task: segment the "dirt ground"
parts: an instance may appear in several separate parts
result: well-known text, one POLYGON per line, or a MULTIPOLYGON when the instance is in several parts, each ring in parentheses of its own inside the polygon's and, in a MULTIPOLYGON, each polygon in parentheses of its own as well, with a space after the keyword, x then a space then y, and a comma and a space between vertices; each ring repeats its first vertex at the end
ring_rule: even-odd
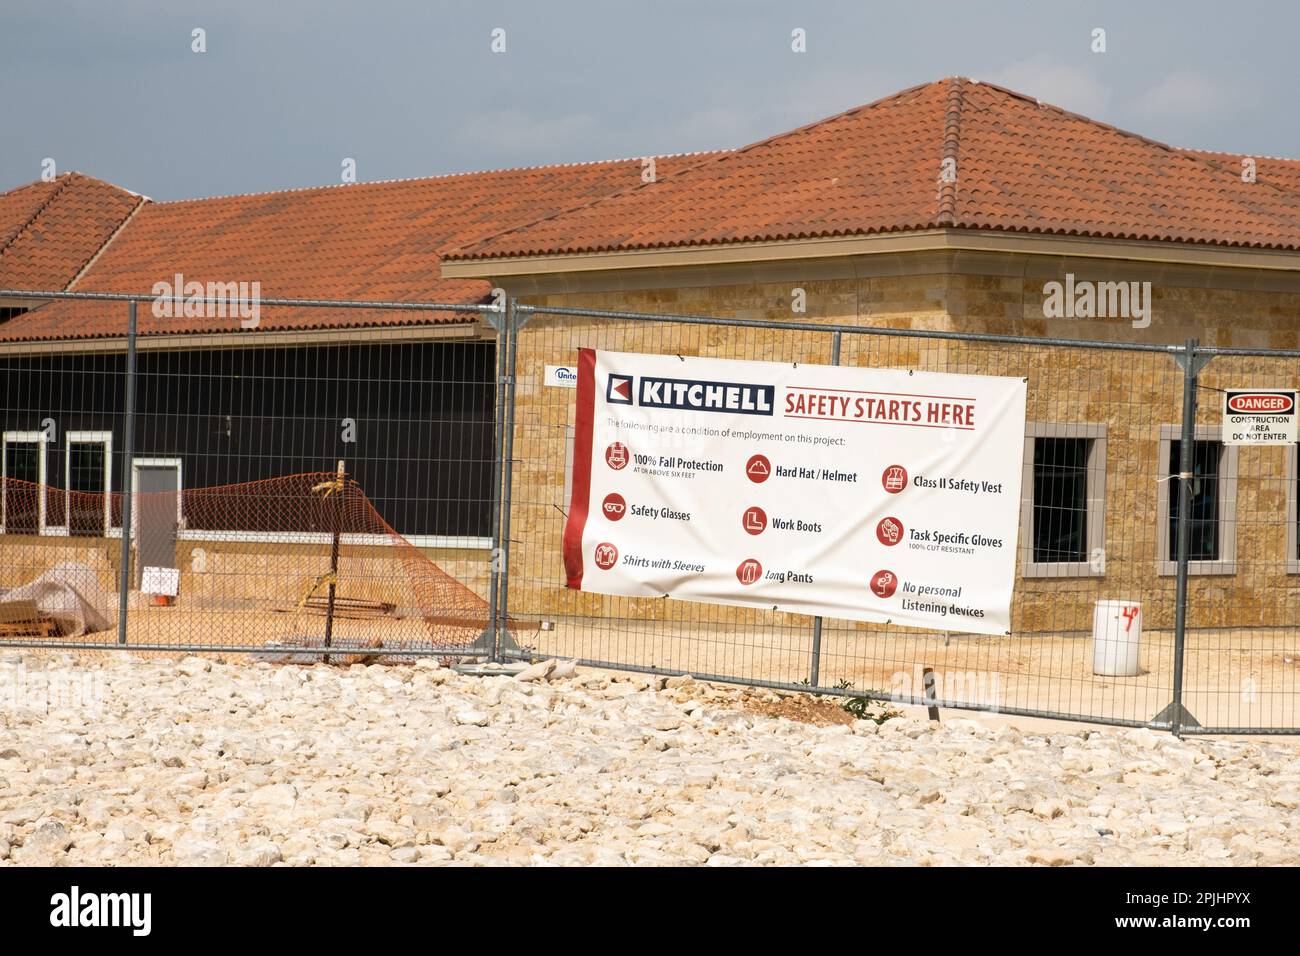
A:
MULTIPOLYGON (((1105 677, 1092 674, 1092 641, 1084 636, 947 637, 916 632, 882 635, 828 625, 823 629, 816 682, 820 687, 874 690, 914 704, 924 699, 922 668, 933 668, 938 702, 948 707, 964 705, 992 711, 1053 714, 1093 720, 1153 721, 1172 699, 1173 646, 1170 632, 1144 633, 1139 676, 1105 677)), ((705 678, 727 678, 743 683, 779 682, 794 685, 812 682, 812 638, 807 630, 766 629, 753 634, 726 627, 702 628, 664 622, 558 620, 548 630, 519 631, 517 640, 534 657, 580 658, 594 664, 651 666, 705 678)), ((1189 712, 1206 728, 1300 728, 1300 642, 1292 631, 1188 632, 1183 700, 1189 712)), ((136 645, 267 647, 288 644, 318 646, 325 620, 317 615, 219 608, 141 606, 131 611, 128 641, 136 645)), ((335 646, 413 648, 474 642, 481 629, 460 625, 440 628, 435 636, 418 616, 388 617, 372 620, 335 620, 335 646)), ((79 639, 96 643, 115 644, 116 631, 79 639)))
MULTIPOLYGON (((934 669, 936 698, 945 706, 966 705, 994 711, 1046 712, 1085 719, 1151 722, 1172 701, 1174 652, 1172 633, 1156 631, 1143 634, 1140 674, 1131 678, 1094 675, 1091 638, 1034 635, 1003 637, 952 637, 915 633, 881 636, 827 625, 822 632, 817 684, 878 691, 918 703, 924 698, 923 668, 934 669)), ((810 681, 813 660, 811 633, 768 630, 756 636, 725 628, 707 630, 660 622, 570 620, 532 635, 533 651, 540 656, 573 657, 610 664, 650 665, 704 677, 731 677, 747 682, 774 681, 793 684, 810 681)), ((1204 727, 1300 728, 1300 638, 1292 631, 1188 632, 1183 698, 1185 707, 1204 727)))

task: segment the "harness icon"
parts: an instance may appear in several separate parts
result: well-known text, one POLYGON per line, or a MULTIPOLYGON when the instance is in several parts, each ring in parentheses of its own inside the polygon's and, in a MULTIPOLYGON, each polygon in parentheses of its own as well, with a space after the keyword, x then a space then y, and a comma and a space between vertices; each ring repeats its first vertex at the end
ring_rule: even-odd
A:
POLYGON ((627 447, 620 442, 615 442, 608 446, 605 455, 606 463, 612 468, 616 470, 620 470, 626 466, 629 460, 629 455, 627 447))

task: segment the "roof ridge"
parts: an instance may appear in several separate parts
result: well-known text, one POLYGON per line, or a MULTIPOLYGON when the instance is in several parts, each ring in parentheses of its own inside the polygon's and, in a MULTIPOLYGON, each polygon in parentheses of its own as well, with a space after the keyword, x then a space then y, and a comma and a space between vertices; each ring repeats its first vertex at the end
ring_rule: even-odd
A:
MULTIPOLYGON (((642 181, 604 195, 596 197, 530 221, 450 249, 441 251, 440 258, 445 258, 456 249, 467 248, 499 238, 559 217, 585 209, 604 201, 672 178, 671 176, 657 177, 649 182, 642 181)), ((719 161, 733 155, 733 151, 725 150, 709 156, 700 162, 677 171, 676 175, 719 161)))
POLYGON ((916 85, 880 98, 819 119, 731 150, 722 150, 703 161, 678 170, 671 175, 657 178, 650 183, 640 182, 536 219, 442 252, 441 259, 456 259, 455 251, 463 249, 467 250, 569 214, 601 204, 643 188, 652 187, 664 182, 674 181, 686 174, 713 163, 719 163, 747 153, 752 150, 821 125, 836 122, 857 113, 876 108, 887 103, 936 84, 942 80, 916 85))
POLYGON ((23 235, 51 204, 69 185, 73 176, 78 174, 74 172, 69 172, 56 177, 56 181, 62 180, 38 206, 31 214, 0 247, 0 255, 4 255, 7 250, 23 235))
MULTIPOLYGON (((645 155, 618 158, 512 167, 503 167, 438 174, 426 176, 400 177, 351 183, 338 183, 196 197, 169 200, 151 201, 158 206, 210 201, 328 190, 345 189, 401 183, 411 183, 508 173, 526 172, 628 163, 643 160, 645 155)), ((726 149, 653 154, 654 159, 669 159, 699 155, 714 158, 712 154, 730 152, 726 149)))
POLYGON ((1171 148, 1183 153, 1206 153, 1231 157, 1244 158, 1264 159, 1289 163, 1300 163, 1300 157, 1296 158, 1246 152, 1238 152, 1206 149, 1197 147, 1171 146, 1171 148))
POLYGON ((117 237, 146 205, 150 204, 151 200, 141 195, 132 209, 112 231, 100 246, 87 260, 65 286, 64 291, 71 291, 74 285, 89 271, 117 237))
MULTIPOLYGON (((1053 111, 1062 115, 1115 133, 1121 136, 1137 140, 1166 151, 1175 157, 1205 166, 1220 172, 1228 172, 1224 167, 1214 164, 1205 157, 1194 155, 1192 150, 1173 146, 1167 143, 1114 125, 1040 100, 996 84, 973 80, 972 83, 1036 104, 1041 109, 1053 111)), ((1263 185, 1289 198, 1300 199, 1300 192, 1269 182, 1262 182, 1263 185)))
POLYGON ((957 182, 959 174, 958 159, 962 113, 964 102, 964 85, 961 77, 952 77, 949 82, 949 93, 945 105, 941 165, 939 178, 940 186, 937 198, 938 203, 937 220, 940 224, 956 225, 957 182), (950 161, 952 169, 951 178, 945 178, 950 161))

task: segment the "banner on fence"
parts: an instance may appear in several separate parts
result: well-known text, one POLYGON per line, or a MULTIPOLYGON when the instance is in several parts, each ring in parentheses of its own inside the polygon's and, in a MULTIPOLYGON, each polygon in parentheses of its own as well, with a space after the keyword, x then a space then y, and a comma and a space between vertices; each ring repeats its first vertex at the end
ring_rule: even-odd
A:
POLYGON ((1024 444, 1026 387, 1021 378, 745 361, 581 350, 579 360, 571 506, 563 542, 568 587, 605 594, 690 600, 978 634, 1008 634, 1014 577, 1024 444))

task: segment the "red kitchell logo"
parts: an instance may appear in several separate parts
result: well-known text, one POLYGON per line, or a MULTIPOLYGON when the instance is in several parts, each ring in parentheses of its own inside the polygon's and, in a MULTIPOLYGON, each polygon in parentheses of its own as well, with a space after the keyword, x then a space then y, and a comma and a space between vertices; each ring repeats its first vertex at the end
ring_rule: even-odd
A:
POLYGON ((633 405, 633 377, 611 374, 608 377, 606 401, 610 403, 633 405))
POLYGON ((602 570, 607 570, 613 567, 618 561, 618 549, 614 544, 607 542, 597 544, 594 554, 594 561, 598 568, 602 570))
POLYGON ((751 506, 742 515, 742 526, 746 532, 752 535, 758 535, 766 529, 768 521, 767 517, 763 509, 757 506, 751 506))
POLYGON ((617 493, 610 493, 604 499, 602 505, 602 510, 605 516, 608 520, 615 521, 620 520, 626 512, 626 503, 624 497, 617 493))
POLYGON ((870 583, 871 590, 879 598, 889 598, 895 593, 898 583, 898 579, 892 571, 886 570, 879 570, 873 576, 870 583))
POLYGON ((876 531, 879 542, 887 546, 892 546, 898 544, 904 533, 904 528, 901 522, 892 517, 886 517, 879 522, 876 531))
POLYGON ((905 468, 900 465, 891 465, 882 473, 882 485, 885 491, 892 494, 900 493, 907 486, 908 474, 905 468))
POLYGON ((742 562, 738 567, 736 573, 739 582, 743 585, 749 585, 754 583, 761 578, 763 569, 761 565, 756 559, 750 558, 742 562))
POLYGON ((629 448, 620 442, 614 442, 607 447, 605 454, 605 459, 609 467, 616 470, 620 470, 628 464, 630 457, 629 448))

